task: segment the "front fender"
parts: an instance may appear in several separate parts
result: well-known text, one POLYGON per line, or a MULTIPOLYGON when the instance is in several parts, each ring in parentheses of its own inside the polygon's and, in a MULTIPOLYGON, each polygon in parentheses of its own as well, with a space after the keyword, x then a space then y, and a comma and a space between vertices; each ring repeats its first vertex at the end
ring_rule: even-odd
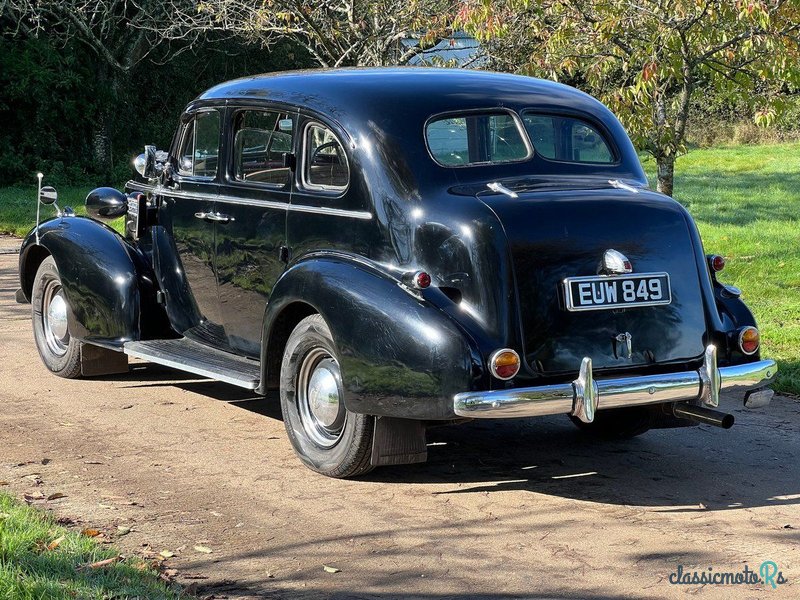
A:
POLYGON ((117 347, 128 341, 141 339, 140 318, 143 304, 154 305, 155 290, 149 264, 137 249, 129 244, 115 231, 103 224, 85 217, 59 217, 39 225, 39 245, 33 230, 24 240, 20 252, 20 278, 24 294, 29 299, 38 264, 48 254, 52 256, 57 266, 69 309, 68 314, 69 332, 72 337, 99 345, 117 347))
MULTIPOLYGON (((338 353, 345 391, 345 405, 352 412, 416 419, 455 419, 451 397, 460 391, 471 389, 482 376, 482 362, 474 343, 454 321, 437 308, 400 286, 397 280, 358 258, 335 255, 317 255, 305 259, 289 268, 275 285, 265 315, 263 340, 270 340, 273 328, 283 310, 298 303, 308 304, 323 317, 330 328, 338 353)), ((266 343, 262 351, 262 365, 268 365, 266 343)))

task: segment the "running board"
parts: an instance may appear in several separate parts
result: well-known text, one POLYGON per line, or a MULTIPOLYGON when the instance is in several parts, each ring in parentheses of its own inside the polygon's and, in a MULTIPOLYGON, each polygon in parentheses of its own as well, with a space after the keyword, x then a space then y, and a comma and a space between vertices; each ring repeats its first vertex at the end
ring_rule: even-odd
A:
POLYGON ((165 340, 154 340, 124 343, 123 350, 127 355, 195 374, 251 390, 258 387, 260 379, 260 366, 259 362, 241 357, 230 353, 215 349, 186 338, 165 340))

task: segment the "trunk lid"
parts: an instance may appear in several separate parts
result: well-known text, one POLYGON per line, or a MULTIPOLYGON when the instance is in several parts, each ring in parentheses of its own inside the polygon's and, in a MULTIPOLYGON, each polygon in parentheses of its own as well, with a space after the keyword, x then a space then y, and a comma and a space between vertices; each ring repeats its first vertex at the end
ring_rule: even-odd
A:
POLYGON ((506 195, 480 192, 476 194, 495 214, 506 232, 515 280, 522 347, 526 364, 531 374, 547 376, 576 372, 584 356, 592 357, 595 371, 623 369, 657 364, 689 362, 701 356, 704 350, 706 327, 701 287, 687 212, 675 201, 648 191, 637 193, 619 189, 557 189, 549 187, 533 191, 518 191, 517 199, 506 195), (632 275, 667 272, 670 280, 671 300, 670 304, 575 312, 565 310, 564 278, 597 275, 605 252, 611 249, 621 252, 631 262, 632 275), (615 338, 631 334, 631 357, 627 357, 627 344, 615 338))

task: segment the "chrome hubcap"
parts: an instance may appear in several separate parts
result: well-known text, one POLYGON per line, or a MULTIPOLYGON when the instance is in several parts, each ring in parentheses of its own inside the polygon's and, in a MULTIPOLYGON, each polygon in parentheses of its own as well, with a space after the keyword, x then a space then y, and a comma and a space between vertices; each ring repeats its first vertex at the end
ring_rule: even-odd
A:
POLYGON ((342 400, 341 379, 338 363, 322 348, 314 348, 304 358, 299 373, 297 389, 298 395, 298 407, 303 426, 308 436, 319 446, 327 448, 336 444, 340 438, 345 425, 346 413, 342 400))
POLYGON ((50 351, 59 356, 66 354, 69 343, 69 336, 67 324, 67 306, 60 283, 53 281, 44 292, 42 317, 46 341, 50 351))

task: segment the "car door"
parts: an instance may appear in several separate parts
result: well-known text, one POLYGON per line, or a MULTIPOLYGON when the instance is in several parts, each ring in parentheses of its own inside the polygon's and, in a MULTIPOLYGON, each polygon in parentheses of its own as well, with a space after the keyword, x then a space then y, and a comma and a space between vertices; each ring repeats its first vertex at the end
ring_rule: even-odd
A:
POLYGON ((215 268, 215 237, 217 225, 216 199, 219 191, 219 168, 221 111, 215 108, 205 108, 187 115, 173 150, 176 164, 170 185, 162 188, 154 251, 155 264, 161 287, 165 292, 166 309, 173 327, 186 336, 216 347, 225 347, 215 268))
POLYGON ((286 215, 291 199, 291 179, 290 158, 294 151, 294 133, 297 116, 296 111, 262 105, 256 106, 229 107, 227 120, 231 126, 226 135, 230 150, 223 187, 217 202, 217 210, 230 218, 217 224, 216 251, 220 301, 227 343, 238 353, 255 358, 260 357, 262 320, 273 286, 286 267, 285 247, 286 215))
POLYGON ((344 132, 310 115, 302 115, 298 125, 298 158, 295 178, 295 186, 287 219, 287 243, 292 260, 297 260, 307 253, 322 250, 337 250, 345 252, 363 252, 363 240, 370 239, 372 228, 370 204, 366 191, 371 187, 361 180, 357 169, 353 167, 348 151, 349 141, 344 132), (362 242, 359 248, 358 239, 362 242))

